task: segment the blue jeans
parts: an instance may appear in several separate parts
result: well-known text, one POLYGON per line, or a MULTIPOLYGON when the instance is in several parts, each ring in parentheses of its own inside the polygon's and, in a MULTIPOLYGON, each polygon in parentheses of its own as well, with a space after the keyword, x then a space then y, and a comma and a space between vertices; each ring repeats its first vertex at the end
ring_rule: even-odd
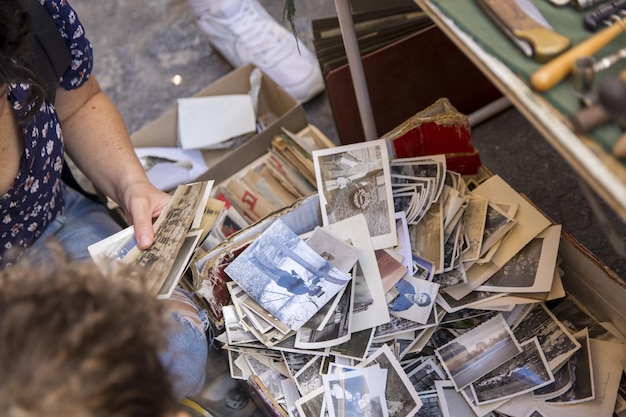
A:
MULTIPOLYGON (((35 242, 29 250, 45 250, 45 244, 48 239, 55 239, 63 248, 71 259, 78 260, 91 259, 87 247, 121 230, 121 228, 113 219, 102 204, 90 200, 72 188, 63 184, 65 207, 62 214, 58 215, 35 242)), ((171 316, 177 325, 169 336, 168 349, 160 355, 162 362, 172 376, 172 382, 175 394, 178 399, 197 394, 204 384, 208 345, 205 331, 208 323, 206 310, 198 311, 198 320, 191 320, 178 311, 174 309, 171 316)))

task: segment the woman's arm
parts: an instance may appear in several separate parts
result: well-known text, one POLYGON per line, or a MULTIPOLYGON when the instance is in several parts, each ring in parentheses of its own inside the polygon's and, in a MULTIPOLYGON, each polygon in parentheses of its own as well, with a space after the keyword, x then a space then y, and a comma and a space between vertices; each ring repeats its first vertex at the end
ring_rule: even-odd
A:
POLYGON ((150 183, 135 153, 123 120, 116 106, 101 89, 93 74, 82 86, 73 90, 58 89, 55 104, 62 125, 65 148, 68 154, 78 167, 97 188, 120 205, 125 212, 129 223, 134 225, 136 238, 139 245, 143 250, 152 244, 154 236, 152 222, 160 213, 169 200, 170 195, 159 190, 150 183))

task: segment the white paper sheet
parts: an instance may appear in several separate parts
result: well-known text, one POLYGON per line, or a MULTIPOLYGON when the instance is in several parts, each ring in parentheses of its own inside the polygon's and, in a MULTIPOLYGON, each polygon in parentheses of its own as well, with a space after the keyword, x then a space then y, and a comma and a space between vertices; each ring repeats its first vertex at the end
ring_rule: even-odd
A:
POLYGON ((178 145, 184 149, 203 149, 237 136, 256 131, 256 117, 251 97, 247 94, 234 94, 213 96, 184 98, 178 99, 178 145))

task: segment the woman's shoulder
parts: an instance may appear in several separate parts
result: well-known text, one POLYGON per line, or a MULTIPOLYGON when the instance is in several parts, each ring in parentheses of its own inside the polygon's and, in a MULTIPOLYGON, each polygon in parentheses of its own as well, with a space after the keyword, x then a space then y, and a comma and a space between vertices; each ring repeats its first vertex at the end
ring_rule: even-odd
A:
POLYGON ((59 28, 59 32, 65 40, 72 57, 72 64, 64 74, 61 80, 61 85, 67 89, 72 89, 78 87, 84 83, 91 72, 93 64, 93 55, 92 46, 86 35, 85 30, 76 12, 67 0, 38 0, 46 9, 59 28))

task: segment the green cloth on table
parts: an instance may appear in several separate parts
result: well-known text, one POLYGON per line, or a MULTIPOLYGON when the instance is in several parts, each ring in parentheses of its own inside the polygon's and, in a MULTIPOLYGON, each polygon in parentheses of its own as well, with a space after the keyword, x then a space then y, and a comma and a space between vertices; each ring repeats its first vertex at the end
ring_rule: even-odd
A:
MULTIPOLYGON (((486 51, 497 58, 505 64, 528 84, 531 74, 542 65, 524 54, 492 21, 473 0, 429 0, 435 6, 486 51)), ((594 34, 583 27, 583 12, 578 12, 570 6, 557 7, 545 0, 528 0, 533 2, 556 32, 569 37, 572 41, 573 46, 583 41, 594 34)), ((575 112, 580 109, 579 103, 572 91, 568 77, 550 90, 539 94, 555 108, 568 118, 575 112)), ((614 143, 623 132, 614 122, 597 128, 586 135, 600 144, 609 153, 614 143)), ((622 33, 605 47, 595 54, 596 59, 600 59, 626 46, 626 33, 622 33)), ((626 59, 619 62, 609 69, 601 72, 596 76, 596 82, 604 77, 615 75, 626 69, 626 59)))

